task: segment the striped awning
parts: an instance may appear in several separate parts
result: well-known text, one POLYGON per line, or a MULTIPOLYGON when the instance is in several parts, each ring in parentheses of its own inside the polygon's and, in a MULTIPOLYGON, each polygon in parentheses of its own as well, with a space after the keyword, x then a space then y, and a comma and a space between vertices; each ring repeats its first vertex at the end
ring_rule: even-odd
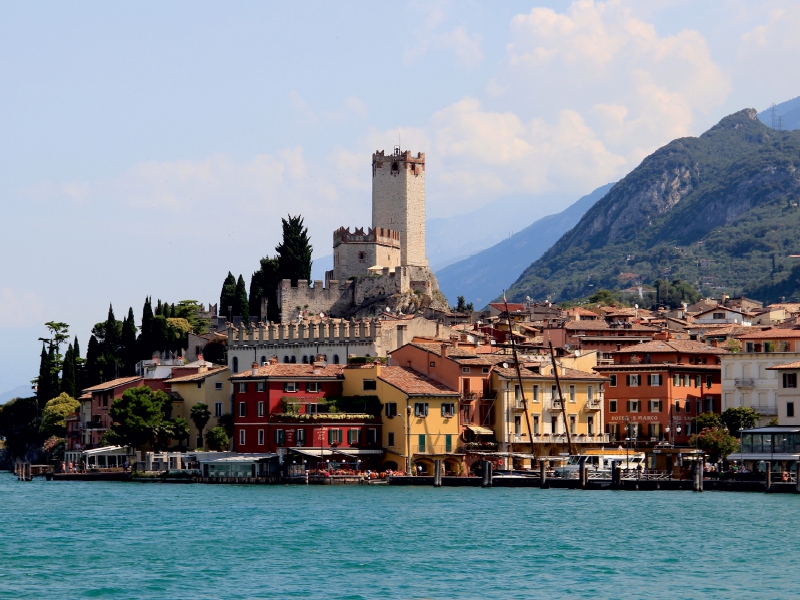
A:
POLYGON ((484 427, 472 425, 468 425, 467 428, 474 433, 478 435, 494 435, 494 430, 484 427))

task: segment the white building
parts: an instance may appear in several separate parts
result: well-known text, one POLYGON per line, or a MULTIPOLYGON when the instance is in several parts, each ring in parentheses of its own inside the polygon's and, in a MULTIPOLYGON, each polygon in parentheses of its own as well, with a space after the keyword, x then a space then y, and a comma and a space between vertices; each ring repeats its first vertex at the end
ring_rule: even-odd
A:
POLYGON ((747 326, 752 325, 752 319, 750 315, 739 310, 722 306, 717 306, 699 313, 694 316, 694 323, 707 325, 712 324, 737 324, 747 326))

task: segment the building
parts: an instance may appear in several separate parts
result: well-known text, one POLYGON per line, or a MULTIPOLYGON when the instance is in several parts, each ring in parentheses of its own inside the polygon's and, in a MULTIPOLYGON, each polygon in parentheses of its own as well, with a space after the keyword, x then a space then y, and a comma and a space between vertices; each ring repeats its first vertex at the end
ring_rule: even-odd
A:
POLYGON ((380 406, 373 394, 358 393, 361 399, 342 399, 344 365, 326 364, 321 361, 311 364, 284 364, 274 361, 263 366, 256 365, 244 372, 232 375, 234 400, 235 448, 238 452, 293 452, 323 460, 327 456, 343 452, 374 468, 378 466, 383 453, 380 447, 381 429, 380 406))
POLYGON ((84 389, 82 394, 79 398, 81 405, 79 413, 74 413, 67 418, 67 451, 78 451, 92 449, 98 447, 101 439, 111 425, 109 410, 115 400, 122 397, 123 393, 128 389, 144 385, 144 379, 140 377, 122 377, 84 389))
POLYGON ((381 442, 385 450, 384 467, 408 472, 408 459, 425 474, 433 474, 434 460, 443 459, 446 473, 457 475, 464 473, 464 448, 459 439, 459 392, 409 367, 388 366, 376 363, 363 365, 348 365, 345 372, 344 394, 350 397, 372 391, 376 393, 383 407, 382 417, 383 429, 381 442))
POLYGON ((612 442, 630 439, 638 446, 644 448, 663 442, 685 446, 693 433, 691 420, 703 412, 721 412, 721 361, 728 357, 729 351, 689 340, 657 340, 621 349, 613 354, 614 363, 596 366, 595 370, 609 378, 605 395, 606 430, 612 442))
POLYGON ((765 472, 770 461, 773 474, 778 476, 773 479, 779 481, 783 472, 795 472, 797 463, 800 458, 800 427, 794 426, 776 426, 743 430, 741 436, 740 449, 727 457, 727 461, 742 461, 751 472, 765 472))
POLYGON ((528 364, 521 366, 519 376, 515 367, 505 363, 494 368, 492 372, 492 389, 497 393, 494 405, 494 429, 501 453, 522 453, 518 459, 520 466, 533 467, 533 457, 555 456, 569 450, 569 440, 577 452, 608 442, 608 436, 603 434, 603 388, 607 378, 592 372, 585 372, 565 367, 557 363, 561 393, 559 397, 552 363, 528 364), (527 419, 525 413, 525 402, 528 408, 527 419), (528 429, 529 422, 531 430, 530 435, 528 429))
POLYGON ((207 406, 211 414, 211 418, 205 428, 205 432, 217 426, 219 417, 226 413, 233 413, 230 374, 230 370, 226 367, 207 363, 195 368, 174 368, 171 377, 163 382, 169 385, 173 398, 172 410, 174 418, 179 416, 185 419, 188 424, 190 431, 188 450, 194 450, 205 447, 204 440, 191 418, 192 407, 201 403, 207 406))
MULTIPOLYGON (((722 379, 723 409, 739 406, 750 406, 760 413, 759 425, 766 425, 772 418, 779 417, 779 394, 781 398, 780 402, 787 402, 786 393, 782 387, 783 379, 780 375, 783 370, 770 368, 789 364, 800 360, 800 329, 758 328, 756 330, 737 336, 742 351, 724 355, 722 359, 722 379)), ((785 405, 781 408, 786 411, 785 405)))
POLYGON ((728 324, 748 326, 752 325, 752 318, 750 314, 737 309, 724 306, 716 306, 694 315, 694 324, 728 324))

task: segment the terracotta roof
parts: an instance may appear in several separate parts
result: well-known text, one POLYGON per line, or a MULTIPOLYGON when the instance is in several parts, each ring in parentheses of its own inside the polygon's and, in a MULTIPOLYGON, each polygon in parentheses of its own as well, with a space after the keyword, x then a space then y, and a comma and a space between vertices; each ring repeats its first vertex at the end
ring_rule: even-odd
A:
POLYGON ((144 381, 143 377, 135 376, 133 377, 127 377, 119 378, 90 387, 83 390, 83 394, 87 393, 105 391, 140 380, 144 381))
POLYGON ((795 361, 789 363, 767 367, 767 370, 791 370, 800 369, 800 361, 795 361))
POLYGON ((715 307, 707 309, 693 315, 695 319, 709 313, 714 312, 721 311, 725 311, 737 313, 743 316, 752 316, 748 313, 742 312, 741 310, 729 307, 723 306, 715 306, 715 307))
MULTIPOLYGON (((457 348, 446 343, 447 347, 447 358, 451 358, 455 359, 462 358, 475 358, 476 355, 473 349, 468 350, 461 348, 457 348)), ((441 349, 442 343, 433 343, 411 342, 409 345, 431 353, 437 356, 441 356, 441 349)))
POLYGON ((795 313, 800 312, 800 303, 774 303, 769 305, 768 305, 767 309, 778 309, 782 308, 791 313, 795 313))
MULTIPOLYGON (((589 380, 606 381, 606 377, 594 373, 578 371, 573 369, 565 368, 562 374, 558 374, 561 381, 589 380)), ((521 368, 520 371, 523 379, 555 381, 555 375, 545 375, 530 370, 526 368, 521 368)), ((501 377, 505 379, 517 379, 517 374, 516 369, 512 367, 506 368, 496 367, 495 372, 501 377)))
MULTIPOLYGON (((518 303, 509 303, 507 304, 509 312, 523 312, 525 309, 524 304, 518 303)), ((505 310, 505 303, 491 303, 488 305, 502 312, 506 311, 505 310)))
POLYGON ((441 383, 430 378, 408 367, 383 367, 380 372, 379 379, 410 396, 453 396, 458 397, 460 394, 441 383))
POLYGON ((571 315, 586 316, 590 316, 595 318, 599 318, 598 314, 582 307, 574 307, 567 310, 566 313, 571 315))
POLYGON ((564 324, 564 329, 571 330, 606 330, 610 328, 609 324, 601 319, 599 320, 591 320, 569 321, 564 324))
POLYGON ((228 367, 216 367, 203 372, 174 378, 166 379, 163 383, 181 383, 201 381, 212 375, 215 375, 228 370, 228 367))
POLYGON ((800 329, 782 329, 772 328, 765 330, 760 330, 738 336, 736 337, 739 339, 779 339, 800 338, 800 329))
POLYGON ((714 347, 698 342, 691 340, 657 340, 649 342, 630 346, 616 351, 621 354, 642 353, 671 353, 675 352, 685 354, 730 354, 728 350, 722 348, 714 347))
POLYGON ((280 363, 276 364, 265 365, 257 368, 254 376, 251 369, 247 369, 240 373, 232 375, 231 379, 240 379, 256 377, 293 378, 338 378, 341 374, 346 365, 338 364, 328 364, 323 367, 310 364, 293 364, 280 363))
POLYGON ((715 371, 719 372, 721 369, 721 365, 705 364, 692 364, 668 362, 670 363, 651 363, 629 364, 597 365, 594 370, 599 372, 632 371, 674 370, 689 371, 697 370, 704 371, 715 371))

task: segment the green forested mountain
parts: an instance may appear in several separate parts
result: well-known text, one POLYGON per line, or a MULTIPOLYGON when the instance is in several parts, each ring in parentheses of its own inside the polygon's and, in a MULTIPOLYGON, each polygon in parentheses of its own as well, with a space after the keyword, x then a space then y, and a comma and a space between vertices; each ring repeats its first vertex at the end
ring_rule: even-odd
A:
POLYGON ((728 116, 698 138, 678 138, 652 154, 597 202, 574 227, 523 273, 508 292, 516 301, 529 297, 559 301, 588 296, 600 288, 622 288, 659 279, 683 279, 708 293, 718 288, 773 300, 775 295, 800 296, 800 272, 790 275, 796 261, 789 256, 800 251, 800 131, 774 131, 760 122, 752 108, 728 116))

